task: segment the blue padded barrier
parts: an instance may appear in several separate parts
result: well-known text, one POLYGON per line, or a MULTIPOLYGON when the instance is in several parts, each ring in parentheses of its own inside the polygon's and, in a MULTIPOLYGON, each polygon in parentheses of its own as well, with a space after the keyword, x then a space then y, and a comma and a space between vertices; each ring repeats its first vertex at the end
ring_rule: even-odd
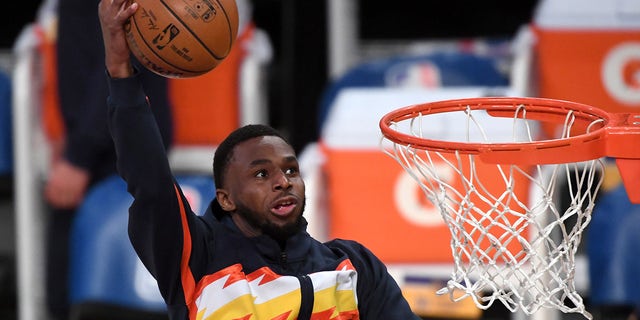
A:
MULTIPOLYGON (((79 210, 72 229, 71 239, 70 286, 70 298, 72 306, 83 303, 104 303, 137 310, 150 311, 165 311, 166 307, 157 287, 155 280, 144 267, 137 256, 130 242, 127 231, 128 217, 128 209, 134 199, 126 190, 126 183, 118 176, 113 176, 106 179, 91 189, 79 210)), ((177 180, 189 200, 193 210, 199 214, 203 214, 214 195, 214 186, 211 176, 178 176, 177 180)))
POLYGON ((12 130, 13 130, 12 121, 12 93, 11 80, 4 72, 0 72, 0 175, 7 175, 13 173, 13 144, 12 139, 13 135, 12 130))
POLYGON ((587 253, 589 264, 590 292, 592 303, 596 305, 633 305, 640 302, 640 205, 632 204, 628 199, 624 186, 620 184, 617 188, 600 195, 593 212, 593 217, 588 231, 587 244, 587 253))

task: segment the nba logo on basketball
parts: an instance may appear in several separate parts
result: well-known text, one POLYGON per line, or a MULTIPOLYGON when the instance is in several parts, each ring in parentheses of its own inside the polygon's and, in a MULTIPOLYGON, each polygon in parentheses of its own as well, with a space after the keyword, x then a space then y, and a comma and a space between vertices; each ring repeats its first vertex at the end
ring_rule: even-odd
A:
POLYGON ((161 50, 173 40, 180 32, 180 31, 175 25, 171 24, 169 24, 166 28, 153 39, 153 43, 157 48, 161 50))

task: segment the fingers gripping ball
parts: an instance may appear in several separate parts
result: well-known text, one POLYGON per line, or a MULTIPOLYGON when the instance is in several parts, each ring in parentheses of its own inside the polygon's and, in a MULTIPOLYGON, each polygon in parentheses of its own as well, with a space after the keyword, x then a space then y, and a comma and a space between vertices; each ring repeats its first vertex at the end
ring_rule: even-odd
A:
POLYGON ((148 69, 162 76, 170 78, 187 78, 201 75, 215 68, 229 53, 236 38, 238 30, 238 12, 235 0, 131 0, 138 3, 139 7, 135 14, 131 17, 125 27, 129 46, 134 56, 148 69))

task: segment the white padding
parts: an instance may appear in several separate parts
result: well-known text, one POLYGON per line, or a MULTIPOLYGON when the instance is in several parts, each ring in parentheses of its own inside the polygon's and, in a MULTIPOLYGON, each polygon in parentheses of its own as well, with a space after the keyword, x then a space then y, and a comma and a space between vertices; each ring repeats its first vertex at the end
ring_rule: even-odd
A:
POLYGON ((534 21, 537 26, 544 28, 555 28, 562 29, 566 28, 579 29, 640 29, 640 1, 636 0, 544 0, 539 2, 534 14, 534 21))
MULTIPOLYGON (((362 149, 380 149, 381 130, 378 123, 384 115, 398 108, 414 104, 431 102, 443 100, 469 98, 488 96, 515 96, 514 92, 507 88, 469 87, 460 87, 456 88, 421 89, 399 88, 356 88, 344 89, 337 97, 329 113, 327 121, 322 131, 321 139, 329 148, 362 149)), ((430 124, 424 128, 435 138, 446 140, 463 140, 462 135, 466 133, 462 127, 466 120, 461 114, 448 114, 444 113, 430 118, 430 124)), ((492 136, 511 135, 511 125, 498 126, 484 125, 492 136), (506 127, 509 131, 505 132, 506 127)), ((505 119, 492 118, 486 121, 500 121, 505 119)))

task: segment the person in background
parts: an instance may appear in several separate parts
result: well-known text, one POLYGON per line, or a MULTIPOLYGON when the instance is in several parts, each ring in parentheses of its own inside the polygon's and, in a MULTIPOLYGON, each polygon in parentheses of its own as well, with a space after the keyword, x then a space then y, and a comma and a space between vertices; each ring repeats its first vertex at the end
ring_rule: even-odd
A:
MULTIPOLYGON (((58 0, 57 8, 58 24, 56 46, 56 63, 59 106, 64 126, 64 137, 53 146, 50 167, 44 188, 44 196, 49 209, 47 231, 46 299, 50 314, 56 319, 67 319, 69 311, 68 269, 69 265, 69 238, 74 216, 86 193, 94 184, 115 173, 115 150, 107 128, 106 99, 108 92, 104 66, 104 51, 97 12, 98 0, 58 0)), ((153 106, 153 114, 159 126, 164 148, 170 148, 172 142, 173 130, 170 103, 167 94, 167 79, 140 68, 140 78, 153 106)), ((133 58, 131 63, 137 63, 133 58)))

